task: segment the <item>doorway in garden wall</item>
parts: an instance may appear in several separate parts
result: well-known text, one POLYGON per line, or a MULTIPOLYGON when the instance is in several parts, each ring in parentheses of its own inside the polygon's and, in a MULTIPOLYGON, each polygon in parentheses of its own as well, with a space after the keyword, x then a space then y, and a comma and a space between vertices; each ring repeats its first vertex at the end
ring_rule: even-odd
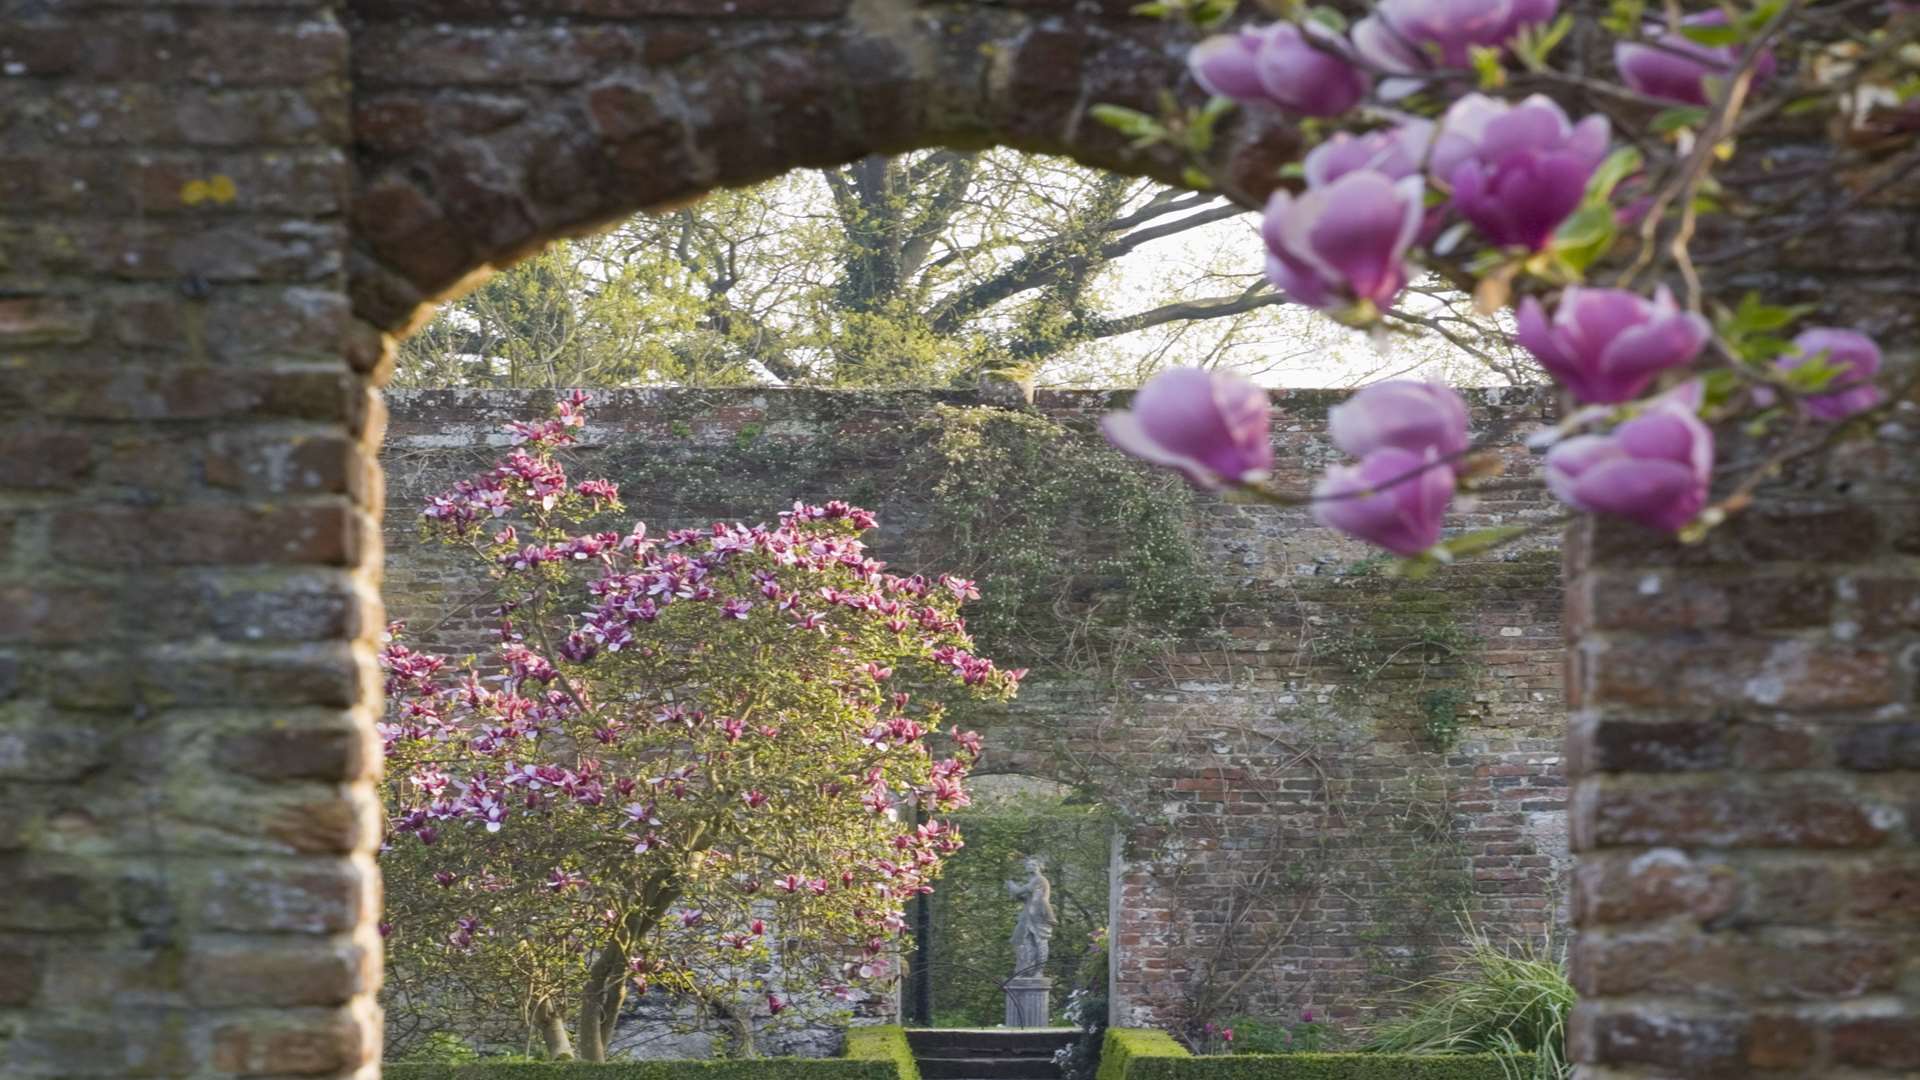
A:
POLYGON ((1115 834, 1120 822, 1112 811, 1065 784, 1043 778, 1003 773, 976 776, 971 784, 972 806, 952 816, 967 846, 949 862, 934 890, 912 914, 916 934, 902 1010, 909 1024, 931 1027, 977 1028, 1001 1026, 1006 1016, 1005 986, 1018 967, 1012 938, 1023 903, 1010 895, 1009 884, 1025 884, 1031 874, 1024 864, 1029 857, 1041 859, 1055 917, 1049 957, 1037 976, 1052 980, 1048 1023, 1069 1024, 1064 1009, 1074 991, 1107 992, 1107 937, 1115 834))

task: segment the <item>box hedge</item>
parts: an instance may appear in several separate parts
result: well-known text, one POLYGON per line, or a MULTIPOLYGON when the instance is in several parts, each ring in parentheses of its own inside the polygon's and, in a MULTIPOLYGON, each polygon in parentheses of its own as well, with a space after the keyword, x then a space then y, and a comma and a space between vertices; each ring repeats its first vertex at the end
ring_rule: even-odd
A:
POLYGON ((576 1062, 431 1064, 392 1063, 383 1067, 385 1080, 920 1080, 903 1028, 896 1027, 857 1028, 848 1032, 846 1056, 838 1059, 773 1058, 729 1060, 664 1060, 589 1064, 576 1062))
POLYGON ((1157 1031, 1109 1028, 1097 1080, 1502 1080, 1533 1075, 1531 1058, 1488 1055, 1418 1055, 1363 1053, 1314 1053, 1194 1057, 1169 1036, 1157 1031))
POLYGON ((848 1060, 865 1064, 877 1062, 891 1063, 894 1071, 891 1075, 899 1080, 922 1080, 904 1028, 898 1026, 854 1027, 847 1032, 844 1056, 848 1060))

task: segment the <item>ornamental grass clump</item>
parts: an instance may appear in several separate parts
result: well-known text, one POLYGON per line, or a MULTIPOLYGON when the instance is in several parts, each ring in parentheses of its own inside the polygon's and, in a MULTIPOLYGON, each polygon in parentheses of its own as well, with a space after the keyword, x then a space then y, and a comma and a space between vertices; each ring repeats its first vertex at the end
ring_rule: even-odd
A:
POLYGON ((1451 970, 1409 986, 1408 991, 1422 999, 1409 1014, 1376 1030, 1366 1048, 1386 1053, 1535 1055, 1529 1064, 1513 1066, 1513 1080, 1559 1080, 1572 1074, 1565 1057, 1565 1024, 1575 997, 1561 958, 1551 944, 1537 948, 1529 944, 1500 945, 1471 927, 1468 945, 1451 970))

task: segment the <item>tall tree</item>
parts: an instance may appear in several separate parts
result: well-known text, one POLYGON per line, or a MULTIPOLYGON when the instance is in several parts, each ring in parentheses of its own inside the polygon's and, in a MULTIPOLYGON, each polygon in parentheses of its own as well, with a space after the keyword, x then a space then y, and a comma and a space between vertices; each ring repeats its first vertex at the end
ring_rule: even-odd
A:
POLYGON ((755 188, 717 193, 689 208, 631 219, 603 235, 556 246, 449 305, 432 325, 405 345, 400 385, 733 384, 768 380, 817 386, 963 383, 987 368, 1084 366, 1089 345, 1159 329, 1166 341, 1138 344, 1126 352, 1194 361, 1233 336, 1236 323, 1282 302, 1261 280, 1222 280, 1212 267, 1176 267, 1154 243, 1187 238, 1242 214, 1225 200, 1004 150, 977 153, 937 150, 791 175, 755 188), (1200 337, 1174 332, 1188 323, 1213 323, 1218 331, 1200 337))

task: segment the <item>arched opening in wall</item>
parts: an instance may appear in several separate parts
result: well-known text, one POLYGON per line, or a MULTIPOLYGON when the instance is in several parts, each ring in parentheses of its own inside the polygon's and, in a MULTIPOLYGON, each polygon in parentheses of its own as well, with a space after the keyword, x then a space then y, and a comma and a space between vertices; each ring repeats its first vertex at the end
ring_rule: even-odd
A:
POLYGON ((997 773, 975 777, 971 806, 951 816, 968 845, 949 862, 933 892, 916 904, 914 949, 910 955, 903 1013, 909 1023, 933 1028, 980 1028, 1023 1025, 1008 1009, 1008 985, 1017 979, 1047 979, 1039 1025, 1027 1017, 1023 1026, 1074 1026, 1065 1010, 1073 993, 1107 994, 1108 928, 1115 834, 1121 825, 1113 810, 1071 786, 1040 777, 997 773), (1052 911, 1047 956, 1037 963, 1022 958, 1021 930, 1035 921, 1031 913, 1044 906, 1052 911), (1046 903, 1033 899, 1035 875, 1046 879, 1046 903))
MULTIPOLYGON (((388 453, 389 608, 448 638, 491 634, 496 619, 455 596, 443 567, 418 546, 412 513, 427 494, 492 457, 491 430, 582 382, 597 388, 575 475, 608 474, 654 530, 766 519, 793 500, 846 497, 878 507, 903 538, 875 552, 902 567, 955 571, 989 581, 972 625, 1000 657, 1063 670, 1087 702, 1125 688, 1127 666, 1192 632, 1203 563, 1224 556, 1259 574, 1295 553, 1191 543, 1190 522, 1239 512, 1195 507, 1177 482, 1113 463, 1086 434, 1106 397, 1057 393, 1050 408, 1028 409, 1034 387, 1131 384, 1164 363, 1229 363, 1276 383, 1337 384, 1423 369, 1420 350, 1387 359, 1344 332, 1298 321, 1259 283, 1259 240, 1225 200, 981 146, 1004 142, 1167 178, 1180 175, 1179 154, 1134 147, 1084 114, 1088 101, 1152 106, 1158 85, 1178 85, 1181 49, 1126 19, 1065 35, 1022 12, 960 8, 911 25, 841 28, 822 38, 802 20, 752 25, 759 67, 710 52, 735 24, 576 28, 559 18, 501 28, 475 16, 426 27, 393 5, 366 0, 356 50, 359 172, 352 272, 356 312, 375 332, 405 334, 388 453), (1296 364, 1335 342, 1353 362, 1308 379, 1296 364), (604 59, 644 42, 647 64, 604 59), (427 299, 457 296, 430 320, 427 299), (726 187, 782 174, 757 190, 726 187), (568 61, 535 71, 528 56, 568 61), (686 50, 655 60, 666 41, 686 50), (904 391, 881 402, 872 387, 904 391)), ((1236 201, 1256 204, 1293 137, 1258 120, 1230 125, 1217 146, 1236 201)), ((1129 690, 1209 694, 1203 683, 1166 669, 1129 690)), ((1164 994, 1138 1015, 1176 1027, 1179 1006, 1164 994)), ((1065 734, 1068 743, 1112 726, 1110 717, 1065 734)))
POLYGON ((1453 341, 1412 320, 1373 341, 1285 298, 1266 278, 1257 218, 1225 198, 1007 149, 934 150, 870 157, 846 166, 796 171, 760 184, 715 192, 671 209, 629 217, 593 235, 559 240, 446 303, 400 346, 395 389, 638 387, 974 388, 986 380, 1030 393, 1033 387, 1126 388, 1172 365, 1221 367, 1277 387, 1345 386, 1411 374, 1462 386, 1527 381, 1528 365, 1497 350, 1460 295, 1436 286, 1405 311, 1447 330, 1453 341))

